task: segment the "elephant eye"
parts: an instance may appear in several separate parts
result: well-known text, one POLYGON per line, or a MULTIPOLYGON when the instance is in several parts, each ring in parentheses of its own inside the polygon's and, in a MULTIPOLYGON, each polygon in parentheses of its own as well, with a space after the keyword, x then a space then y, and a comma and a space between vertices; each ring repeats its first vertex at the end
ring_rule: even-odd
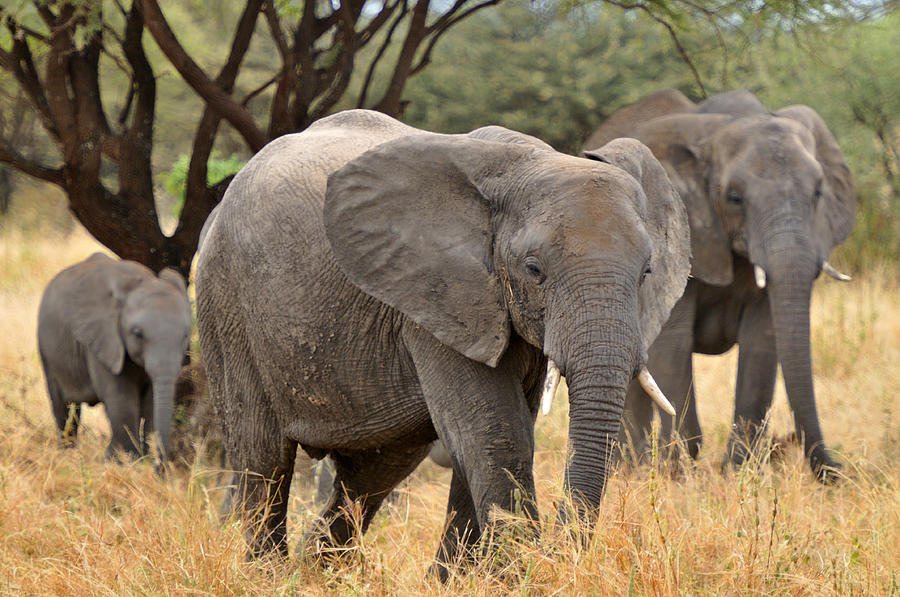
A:
POLYGON ((538 260, 533 255, 525 258, 524 266, 525 270, 531 277, 535 278, 538 284, 542 283, 546 277, 538 260))
POLYGON ((652 268, 651 270, 650 262, 648 261, 645 266, 640 279, 641 283, 643 283, 648 275, 652 273, 652 268))
POLYGON ((144 332, 142 328, 136 326, 131 329, 131 333, 135 338, 139 339, 143 339, 144 335, 144 332))
POLYGON ((814 192, 813 199, 813 208, 816 208, 821 198, 822 194, 821 185, 818 185, 815 190, 814 192))
POLYGON ((734 205, 741 205, 743 201, 742 197, 734 190, 728 192, 726 199, 729 204, 734 205))

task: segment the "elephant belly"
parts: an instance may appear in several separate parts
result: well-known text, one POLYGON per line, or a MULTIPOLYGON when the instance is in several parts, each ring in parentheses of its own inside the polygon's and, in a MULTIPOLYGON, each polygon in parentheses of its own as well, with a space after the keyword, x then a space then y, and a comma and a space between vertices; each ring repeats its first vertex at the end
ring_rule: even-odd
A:
POLYGON ((716 288, 711 291, 703 292, 699 294, 694 327, 694 343, 693 352, 711 355, 719 355, 729 350, 737 342, 742 304, 727 293, 727 288, 716 288))
POLYGON ((412 364, 398 343, 399 314, 377 309, 368 313, 361 319, 344 317, 344 326, 330 317, 324 319, 336 324, 328 327, 312 325, 298 318, 289 323, 282 319, 279 326, 263 336, 267 341, 254 346, 267 394, 287 436, 305 446, 324 449, 367 449, 398 443, 426 443, 435 439, 436 435, 412 364))

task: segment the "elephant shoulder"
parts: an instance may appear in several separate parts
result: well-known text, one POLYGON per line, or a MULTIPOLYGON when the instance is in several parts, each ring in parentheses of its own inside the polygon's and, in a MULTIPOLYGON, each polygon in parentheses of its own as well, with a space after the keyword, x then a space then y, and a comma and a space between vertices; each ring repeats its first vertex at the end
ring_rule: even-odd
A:
POLYGON ((696 105, 681 92, 676 89, 665 89, 656 92, 635 103, 622 108, 611 115, 588 139, 583 146, 585 150, 594 149, 602 146, 613 139, 621 137, 633 137, 640 125, 656 118, 670 114, 692 112, 696 110, 696 105))
POLYGON ((339 112, 316 121, 301 134, 308 133, 332 132, 346 130, 358 135, 371 135, 377 137, 392 138, 409 134, 414 134, 422 132, 381 112, 364 109, 352 109, 339 112))
POLYGON ((495 125, 489 125, 474 130, 467 134, 468 137, 489 141, 522 145, 542 150, 553 151, 553 149, 550 145, 535 137, 499 126, 495 125))

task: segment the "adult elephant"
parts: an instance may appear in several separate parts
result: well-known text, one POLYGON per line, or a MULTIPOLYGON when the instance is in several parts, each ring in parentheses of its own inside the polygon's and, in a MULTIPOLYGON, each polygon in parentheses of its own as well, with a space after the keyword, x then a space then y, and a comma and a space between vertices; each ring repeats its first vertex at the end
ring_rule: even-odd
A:
POLYGON ((434 439, 442 439, 454 461, 446 525, 438 560, 452 562, 460 540, 471 545, 489 524, 490 507, 521 508, 533 520, 536 516, 532 470, 534 417, 547 370, 551 383, 563 372, 570 384, 570 457, 565 481, 583 513, 594 511, 600 500, 629 382, 643 369, 646 351, 684 287, 689 267, 689 235, 686 213, 657 160, 635 140, 613 141, 598 153, 608 164, 560 154, 539 140, 497 126, 462 135, 425 133, 376 112, 354 109, 320 120, 304 132, 276 139, 255 156, 235 178, 202 234, 197 266, 198 327, 216 415, 223 429, 226 455, 238 475, 229 504, 261 515, 247 528, 253 551, 278 549, 285 553, 287 499, 297 445, 317 459, 330 454, 337 467, 332 496, 302 545, 320 550, 350 541, 354 527, 345 505, 356 500, 365 530, 386 494, 425 458, 434 439))
MULTIPOLYGON (((781 367, 797 431, 816 477, 825 482, 833 478, 839 465, 827 454, 816 410, 810 355, 809 307, 812 283, 822 270, 839 279, 850 279, 829 266, 827 259, 833 247, 847 238, 854 223, 856 198, 849 170, 837 143, 818 114, 807 106, 795 105, 771 113, 748 91, 720 93, 697 105, 675 90, 664 90, 612 115, 586 143, 584 155, 591 157, 610 137, 629 136, 642 140, 660 160, 688 208, 692 241, 692 278, 650 352, 649 366, 678 410, 678 428, 695 458, 702 443, 692 384, 692 353, 721 354, 737 343, 740 347, 733 427, 728 449, 728 458, 738 465, 748 457, 764 433, 766 415, 772 401, 778 363, 781 367)), ((641 403, 641 388, 630 387, 625 428, 642 451, 650 425, 653 409, 641 403)), ((663 416, 663 437, 671 437, 672 421, 663 416)))

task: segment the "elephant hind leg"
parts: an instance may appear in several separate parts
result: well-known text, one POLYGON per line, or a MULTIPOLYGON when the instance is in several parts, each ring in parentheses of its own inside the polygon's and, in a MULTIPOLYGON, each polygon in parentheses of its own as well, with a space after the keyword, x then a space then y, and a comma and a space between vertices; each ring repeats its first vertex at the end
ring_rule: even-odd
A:
POLYGON ((41 359, 46 379, 47 389, 51 404, 53 416, 60 434, 60 447, 74 447, 78 432, 80 421, 82 404, 68 401, 61 386, 48 367, 46 360, 41 354, 41 359))
POLYGON ((232 472, 232 481, 222 506, 222 516, 234 515, 243 521, 250 557, 257 557, 275 551, 286 557, 288 553, 287 534, 288 500, 298 442, 285 437, 279 420, 264 389, 261 377, 252 360, 252 353, 241 325, 222 316, 209 318, 200 328, 204 363, 206 370, 211 404, 222 435, 227 466, 232 472), (220 335, 228 338, 228 342, 219 342, 220 335), (210 321, 215 325, 214 329, 209 329, 210 321))
POLYGON ((354 537, 365 532, 382 503, 394 488, 413 471, 428 454, 430 443, 413 448, 385 448, 346 453, 332 453, 335 469, 335 474, 332 493, 313 528, 306 532, 301 542, 301 549, 309 551, 309 555, 322 556, 333 550, 348 545, 354 537))
POLYGON ((265 438, 258 438, 252 447, 245 447, 246 451, 239 454, 229 454, 230 465, 234 470, 233 482, 223 507, 245 520, 245 536, 250 546, 250 556, 260 556, 275 550, 284 556, 288 556, 287 529, 288 501, 296 454, 297 443, 286 438, 280 438, 280 434, 270 429, 273 433, 265 438))

